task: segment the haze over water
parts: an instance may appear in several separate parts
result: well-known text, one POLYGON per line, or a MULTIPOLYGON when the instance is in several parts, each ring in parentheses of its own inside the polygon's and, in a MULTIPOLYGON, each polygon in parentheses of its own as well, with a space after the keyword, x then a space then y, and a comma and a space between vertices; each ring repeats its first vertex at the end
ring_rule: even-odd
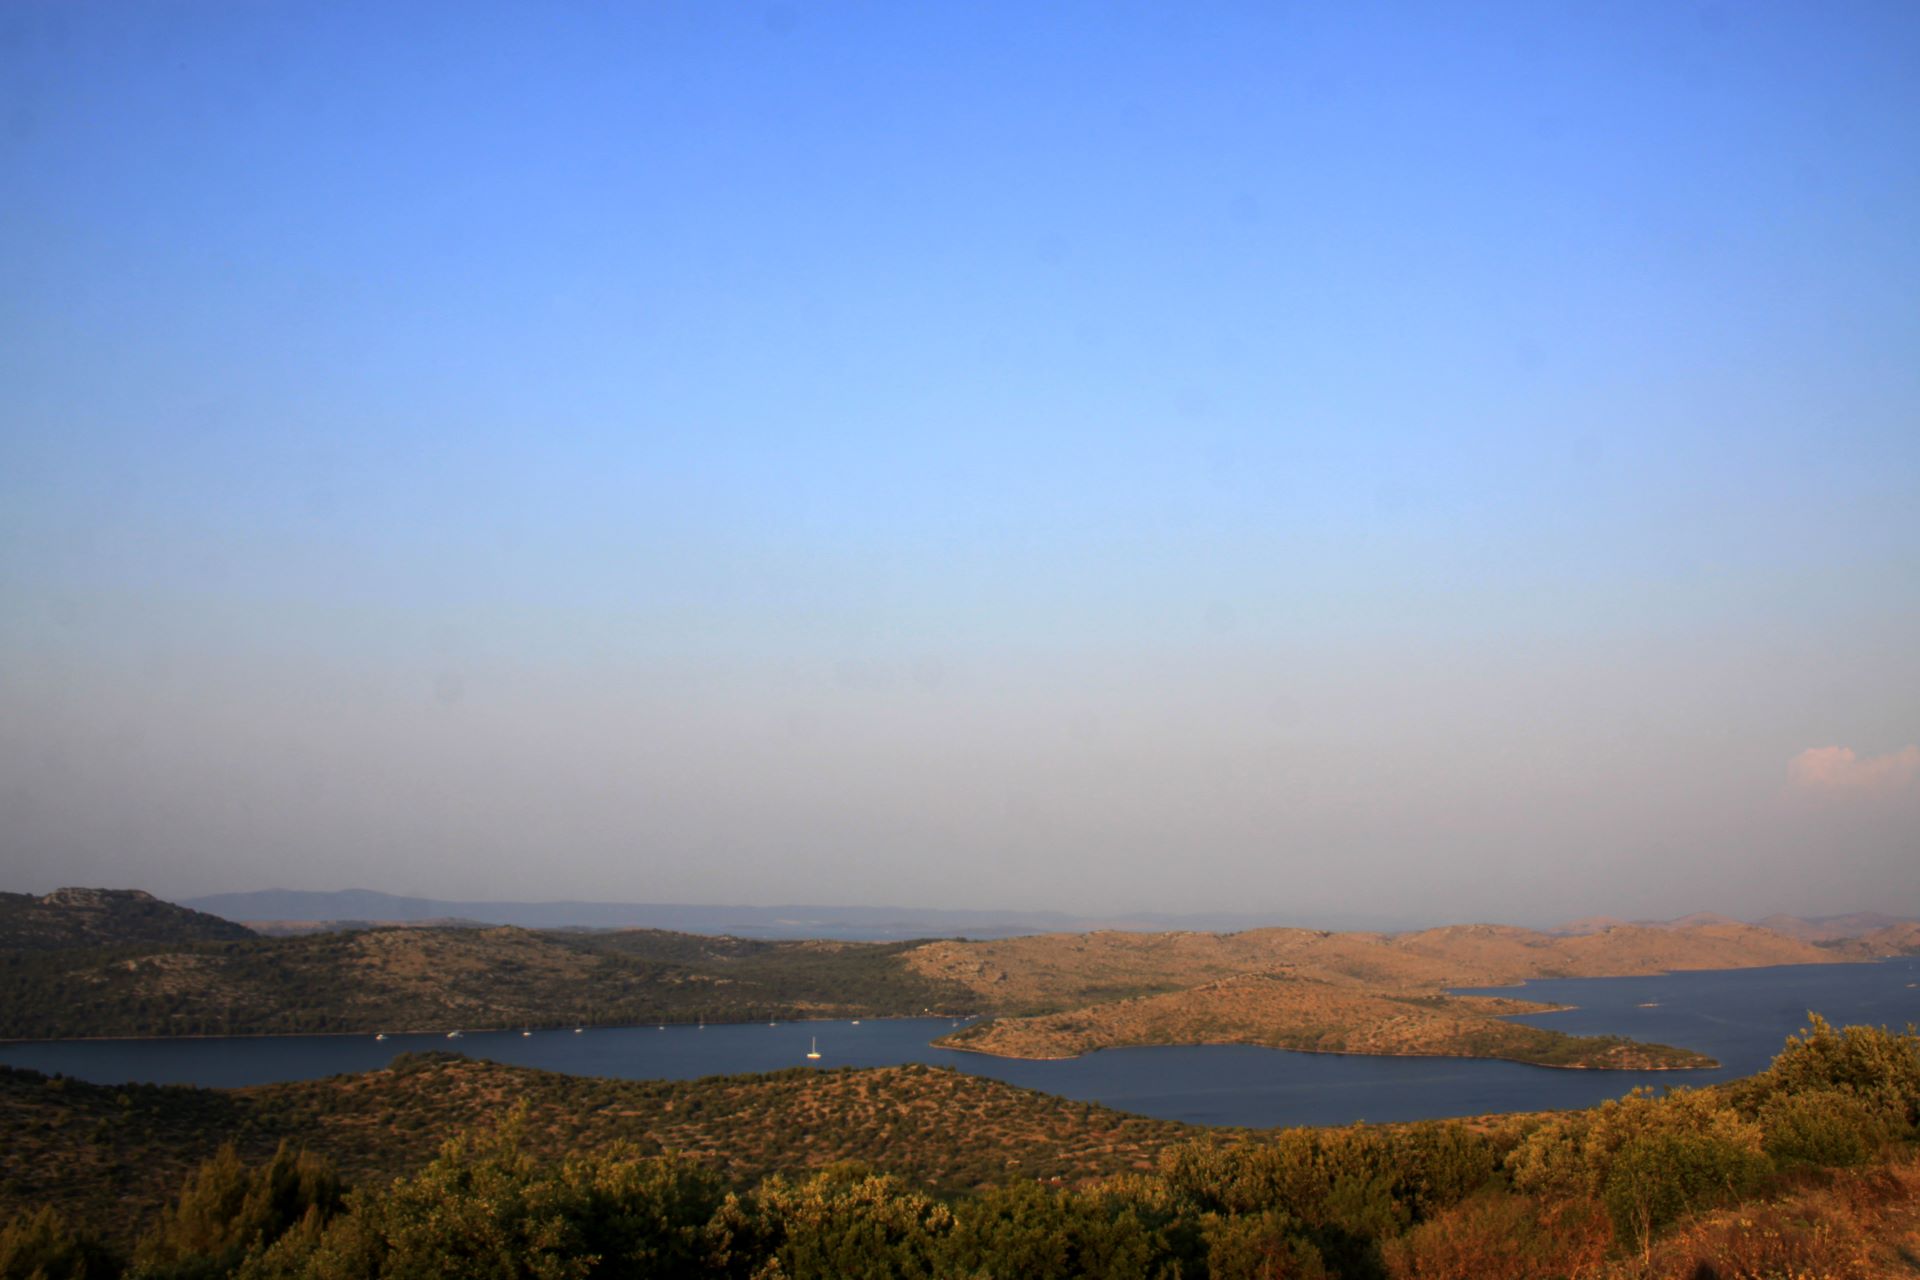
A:
POLYGON ((1920 909, 1920 146, 1920 6, 1633 6, 637 5, 482 4, 6 5, 0 21, 0 876, 11 891, 85 882, 194 893, 359 886, 426 896, 1249 912, 1407 921, 1920 909))

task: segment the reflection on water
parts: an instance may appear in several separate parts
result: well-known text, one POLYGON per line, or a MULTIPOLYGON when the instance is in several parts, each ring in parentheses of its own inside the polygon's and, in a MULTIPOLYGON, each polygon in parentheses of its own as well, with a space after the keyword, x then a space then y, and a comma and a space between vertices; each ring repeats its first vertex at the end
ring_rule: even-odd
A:
POLYGON ((1903 958, 1878 964, 1786 967, 1630 978, 1549 980, 1498 991, 1578 1007, 1521 1021, 1578 1034, 1618 1034, 1700 1050, 1723 1062, 1719 1070, 1689 1072, 1589 1072, 1457 1059, 1306 1055, 1237 1045, 1110 1050, 1063 1062, 1021 1062, 935 1049, 928 1042, 953 1027, 944 1019, 616 1028, 480 1032, 449 1041, 444 1035, 337 1036, 0 1044, 0 1062, 107 1083, 135 1080, 229 1087, 381 1068, 400 1052, 453 1049, 475 1057, 575 1074, 630 1078, 683 1079, 802 1066, 876 1066, 918 1062, 952 1067, 1060 1095, 1162 1118, 1217 1125, 1331 1124, 1586 1106, 1636 1086, 1711 1083, 1761 1070, 1813 1009, 1835 1022, 1904 1025, 1920 1019, 1920 958, 1903 958), (811 1065, 805 1055, 817 1036, 822 1059, 811 1065))

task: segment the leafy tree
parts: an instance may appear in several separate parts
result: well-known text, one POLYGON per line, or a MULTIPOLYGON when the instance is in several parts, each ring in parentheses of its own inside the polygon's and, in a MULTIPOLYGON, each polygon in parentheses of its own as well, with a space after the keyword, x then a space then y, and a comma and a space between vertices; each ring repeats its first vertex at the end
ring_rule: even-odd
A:
POLYGON ((1884 1109, 1855 1093, 1841 1089, 1816 1089, 1777 1095, 1763 1104, 1759 1116, 1766 1153, 1781 1163, 1833 1167, 1860 1165, 1871 1159, 1889 1137, 1889 1123, 1884 1109))
POLYGON ((360 1190, 348 1198, 347 1210, 319 1233, 296 1233, 251 1261, 239 1274, 247 1280, 300 1276, 342 1280, 375 1276, 414 1280, 450 1275, 561 1280, 598 1275, 698 1276, 716 1262, 717 1241, 707 1225, 722 1202, 720 1183, 711 1172, 676 1157, 638 1157, 622 1144, 556 1164, 543 1164, 521 1149, 522 1116, 517 1113, 501 1131, 481 1141, 461 1136, 444 1145, 438 1158, 412 1178, 399 1180, 383 1192, 360 1190))
POLYGON ((1684 1215, 1738 1200, 1754 1190, 1767 1167, 1763 1157, 1746 1147, 1717 1135, 1668 1131, 1636 1136, 1612 1155, 1601 1196, 1619 1239, 1636 1242, 1645 1250, 1654 1233, 1684 1215))
POLYGON ((1882 1028, 1853 1026, 1838 1030, 1817 1014, 1809 1012, 1809 1026, 1802 1034, 1788 1039, 1786 1046, 1754 1084, 1766 1095, 1834 1090, 1849 1092, 1884 1109, 1895 1127, 1910 1133, 1920 1121, 1920 1033, 1910 1026, 1905 1035, 1882 1028))
POLYGON ((263 1249, 311 1213, 321 1221, 338 1206, 342 1189, 330 1166, 283 1143, 266 1165, 249 1171, 229 1143, 191 1175, 178 1200, 166 1209, 160 1221, 137 1244, 134 1257, 136 1274, 178 1280, 228 1275, 250 1251, 263 1249))
POLYGON ((942 1273, 959 1276, 1012 1277, 1047 1280, 1094 1276, 1118 1280, 1149 1276, 1158 1250, 1154 1234, 1131 1208, 1113 1198, 1067 1191, 1053 1192, 1031 1181, 992 1187, 956 1206, 954 1228, 941 1249, 942 1273))
POLYGON ((831 1167, 798 1183, 776 1176, 748 1197, 730 1197, 716 1219, 733 1249, 741 1256, 767 1258, 769 1264, 755 1275, 803 1280, 888 1280, 939 1275, 944 1241, 956 1222, 951 1210, 889 1177, 849 1166, 831 1167))
POLYGON ((107 1250, 87 1235, 75 1230, 59 1212, 47 1206, 33 1212, 19 1214, 0 1229, 0 1280, 104 1280, 119 1273, 118 1264, 107 1250))

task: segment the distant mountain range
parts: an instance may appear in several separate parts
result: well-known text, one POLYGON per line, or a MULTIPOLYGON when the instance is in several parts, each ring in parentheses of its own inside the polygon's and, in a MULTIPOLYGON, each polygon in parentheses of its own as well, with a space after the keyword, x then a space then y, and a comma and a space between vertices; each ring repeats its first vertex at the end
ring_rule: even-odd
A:
MULTIPOLYGON (((1268 915, 1143 913, 1117 916, 1081 916, 1058 912, 1003 910, 996 911, 808 905, 762 907, 569 901, 505 902, 440 900, 355 889, 328 892, 287 890, 218 894, 184 900, 182 905, 246 924, 264 932, 309 932, 316 926, 383 924, 487 924, 542 929, 571 928, 598 929, 644 928, 772 939, 818 938, 881 941, 934 937, 996 938, 1041 933, 1119 929, 1145 931, 1185 930, 1219 932, 1301 922, 1268 915)), ((1346 915, 1313 920, 1310 927, 1351 930, 1394 930, 1417 927, 1417 921, 1346 915)))
MULTIPOLYGON (((183 900, 181 905, 276 935, 371 925, 508 925, 536 929, 654 929, 749 938, 890 941, 937 937, 985 939, 1098 930, 1228 932, 1281 925, 1333 931, 1399 933, 1427 927, 1430 921, 1359 914, 1322 915, 1306 918, 1247 913, 1079 915, 1064 912, 810 905, 748 906, 572 901, 527 902, 442 900, 365 890, 309 891, 276 889, 256 892, 218 894, 183 900)), ((1816 943, 1855 938, 1908 921, 1879 912, 1817 917, 1771 916, 1758 924, 1790 937, 1816 943)), ((1727 916, 1698 913, 1670 921, 1627 921, 1610 917, 1592 917, 1560 925, 1546 932, 1577 936, 1629 925, 1675 928, 1738 923, 1727 916)))

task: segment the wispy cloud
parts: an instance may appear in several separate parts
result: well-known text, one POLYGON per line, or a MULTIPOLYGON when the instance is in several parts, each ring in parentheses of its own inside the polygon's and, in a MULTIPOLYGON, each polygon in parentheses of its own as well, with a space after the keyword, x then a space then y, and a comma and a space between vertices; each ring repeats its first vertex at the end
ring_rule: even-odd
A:
POLYGON ((1796 755, 1788 764, 1789 777, 1796 786, 1824 792, 1881 792, 1913 786, 1920 781, 1920 746, 1910 745, 1885 755, 1862 757, 1849 747, 1834 746, 1810 748, 1796 755))

